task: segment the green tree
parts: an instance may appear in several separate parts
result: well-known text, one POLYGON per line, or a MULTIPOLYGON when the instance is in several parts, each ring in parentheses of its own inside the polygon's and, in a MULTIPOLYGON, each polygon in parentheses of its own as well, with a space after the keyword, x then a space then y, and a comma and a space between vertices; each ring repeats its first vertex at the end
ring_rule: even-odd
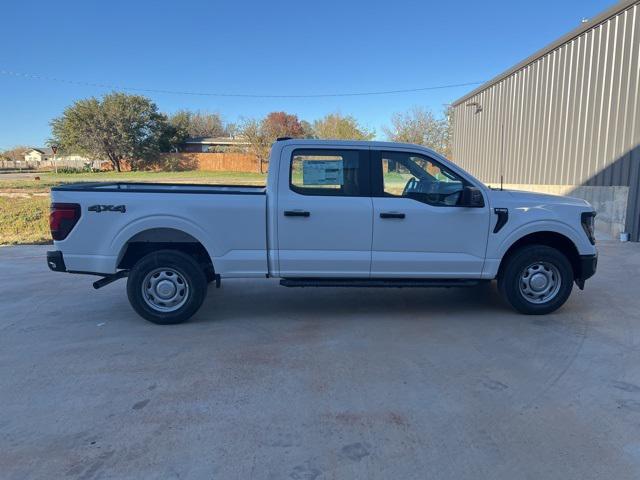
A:
POLYGON ((227 136, 228 132, 221 116, 219 113, 213 113, 199 112, 200 111, 193 113, 190 119, 189 132, 190 136, 195 137, 220 137, 227 136))
POLYGON ((187 110, 180 110, 169 117, 169 122, 181 130, 185 132, 188 137, 217 137, 229 135, 220 113, 208 113, 198 111, 194 112, 187 110))
POLYGON ((167 124, 161 140, 161 147, 162 151, 178 151, 180 147, 188 138, 199 137, 215 137, 226 136, 230 134, 229 130, 218 113, 212 113, 194 112, 187 110, 180 110, 169 116, 167 124))
POLYGON ((337 112, 331 113, 313 123, 313 130, 315 138, 326 139, 364 140, 371 140, 375 135, 375 131, 370 131, 359 125, 358 121, 351 115, 344 116, 337 112))
POLYGON ((313 139, 311 138, 316 138, 315 135, 313 128, 313 125, 309 122, 305 120, 301 120, 300 123, 302 130, 302 138, 313 139))
POLYGON ((395 113, 391 119, 391 127, 384 127, 385 134, 391 141, 423 145, 445 155, 449 148, 449 139, 448 116, 443 119, 436 118, 431 111, 421 107, 416 107, 406 112, 400 113, 395 113))
POLYGON ((117 172, 121 171, 122 160, 132 161, 132 166, 136 166, 141 162, 155 158, 160 149, 160 141, 166 129, 167 118, 159 112, 156 105, 146 97, 115 92, 105 95, 102 99, 92 98, 77 101, 66 109, 61 116, 52 120, 52 138, 49 143, 59 145, 62 151, 73 151, 97 159, 107 158, 117 172))

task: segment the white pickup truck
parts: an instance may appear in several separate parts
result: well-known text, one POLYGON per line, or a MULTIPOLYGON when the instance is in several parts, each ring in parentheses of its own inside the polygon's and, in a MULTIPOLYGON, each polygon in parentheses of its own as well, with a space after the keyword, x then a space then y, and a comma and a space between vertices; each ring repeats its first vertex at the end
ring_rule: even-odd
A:
POLYGON ((497 279, 499 290, 514 309, 527 314, 546 314, 562 306, 569 296, 574 282, 582 289, 586 280, 596 272, 597 258, 593 229, 595 212, 587 202, 579 199, 491 189, 435 152, 420 146, 398 143, 280 139, 272 147, 267 187, 132 183, 80 183, 53 187, 50 226, 56 250, 47 253, 48 266, 54 271, 91 274, 103 277, 94 283, 95 289, 126 276, 129 302, 141 317, 161 325, 185 321, 199 310, 211 281, 219 286, 222 279, 278 277, 284 287, 439 287, 466 286, 497 279))

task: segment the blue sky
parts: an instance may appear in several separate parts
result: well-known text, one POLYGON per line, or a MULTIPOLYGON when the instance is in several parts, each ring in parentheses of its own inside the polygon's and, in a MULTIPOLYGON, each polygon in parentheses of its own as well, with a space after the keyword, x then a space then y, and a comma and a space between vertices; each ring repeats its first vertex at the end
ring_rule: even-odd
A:
MULTIPOLYGON (((487 80, 579 25, 582 18, 591 18, 611 5, 613 0, 462 1, 437 2, 396 0, 392 2, 331 0, 317 1, 159 1, 81 0, 37 1, 4 1, 0 7, 3 27, 0 54, 0 69, 78 81, 173 91, 267 94, 305 94, 388 90, 425 87, 487 80)), ((236 121, 241 117, 258 117, 275 110, 286 110, 310 121, 334 110, 353 115, 383 138, 382 128, 393 113, 422 105, 440 113, 442 106, 470 91, 474 87, 459 87, 450 89, 384 96, 307 99, 271 99, 223 98, 153 93, 148 94, 165 113, 183 108, 220 112, 227 121, 236 121)), ((17 144, 40 145, 49 137, 49 121, 76 99, 105 94, 109 89, 0 75, 0 150, 17 144)))

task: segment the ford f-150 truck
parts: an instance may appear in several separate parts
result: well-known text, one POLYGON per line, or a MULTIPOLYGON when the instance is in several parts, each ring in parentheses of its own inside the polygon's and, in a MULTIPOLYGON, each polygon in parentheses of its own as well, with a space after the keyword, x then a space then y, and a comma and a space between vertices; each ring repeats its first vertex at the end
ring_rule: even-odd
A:
POLYGON ((47 253, 48 266, 54 271, 100 275, 94 285, 95 289, 127 276, 127 294, 133 309, 145 319, 162 325, 188 320, 200 307, 211 283, 228 279, 278 277, 284 287, 439 287, 466 286, 497 279, 499 291, 516 310, 528 314, 547 314, 565 304, 575 282, 580 289, 595 272, 597 261, 594 234, 594 210, 586 201, 574 198, 492 189, 434 151, 417 145, 373 142, 279 139, 272 146, 266 187, 143 183, 79 183, 53 187, 50 224, 55 250, 47 253))

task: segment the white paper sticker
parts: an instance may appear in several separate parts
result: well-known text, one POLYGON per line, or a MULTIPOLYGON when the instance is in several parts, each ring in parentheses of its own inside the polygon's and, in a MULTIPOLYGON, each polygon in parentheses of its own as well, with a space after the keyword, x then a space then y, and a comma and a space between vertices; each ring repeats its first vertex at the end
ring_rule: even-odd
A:
POLYGON ((344 185, 343 160, 331 161, 312 161, 303 161, 303 185, 344 185))

